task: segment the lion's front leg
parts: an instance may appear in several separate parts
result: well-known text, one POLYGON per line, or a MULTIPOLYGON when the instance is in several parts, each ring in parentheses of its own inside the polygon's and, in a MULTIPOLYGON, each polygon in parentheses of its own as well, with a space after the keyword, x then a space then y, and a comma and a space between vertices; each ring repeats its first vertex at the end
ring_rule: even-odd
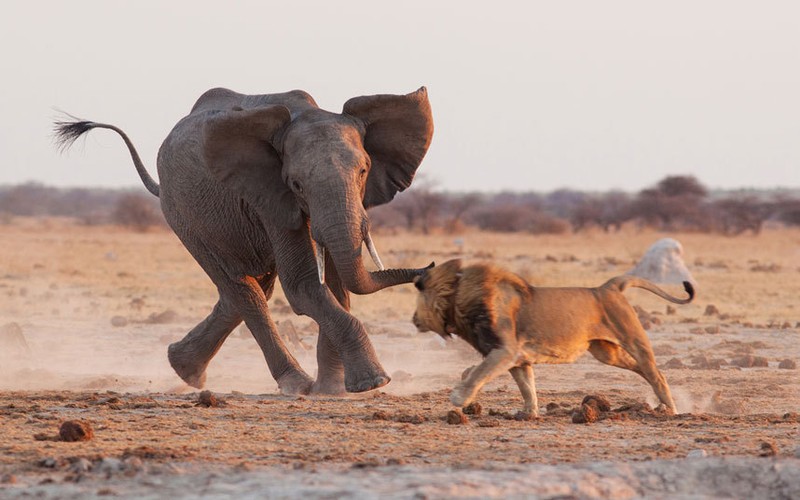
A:
POLYGON ((459 383, 454 389, 450 397, 451 403, 455 406, 460 408, 471 403, 481 388, 492 379, 515 366, 516 361, 516 357, 515 353, 503 347, 493 349, 479 365, 473 367, 466 372, 466 378, 459 383))

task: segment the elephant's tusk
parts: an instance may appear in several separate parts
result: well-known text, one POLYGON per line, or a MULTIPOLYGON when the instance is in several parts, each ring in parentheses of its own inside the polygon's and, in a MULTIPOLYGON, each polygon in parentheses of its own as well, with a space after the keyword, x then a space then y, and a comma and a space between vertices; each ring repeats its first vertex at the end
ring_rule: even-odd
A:
POLYGON ((368 231, 365 238, 365 242, 369 253, 373 261, 380 271, 385 269, 383 265, 369 233, 368 231))
POLYGON ((319 280, 320 284, 325 284, 325 248, 323 245, 319 244, 312 238, 312 244, 313 250, 315 254, 318 273, 319 280))

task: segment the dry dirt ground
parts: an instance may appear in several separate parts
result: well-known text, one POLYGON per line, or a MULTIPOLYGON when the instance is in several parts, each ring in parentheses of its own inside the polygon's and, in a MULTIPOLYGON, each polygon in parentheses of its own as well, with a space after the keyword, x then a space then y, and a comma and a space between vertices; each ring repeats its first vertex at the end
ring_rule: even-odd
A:
MULTIPOLYGON (((381 390, 348 398, 292 397, 279 395, 254 340, 243 327, 234 332, 208 369, 208 386, 217 400, 216 407, 179 381, 166 361, 166 348, 209 313, 217 297, 213 286, 169 231, 134 233, 112 227, 87 227, 55 219, 16 219, 0 227, 0 493, 0 497, 86 498, 91 496, 284 498, 293 497, 421 498, 458 497, 627 498, 651 496, 800 498, 800 375, 795 367, 800 357, 800 231, 772 228, 756 236, 725 237, 626 230, 619 234, 591 233, 545 237, 474 233, 447 235, 376 234, 375 239, 387 266, 420 265, 461 255, 466 261, 491 260, 516 271, 535 285, 597 285, 630 269, 656 239, 670 235, 683 243, 687 265, 697 282, 697 301, 668 311, 666 303, 644 291, 627 291, 630 302, 641 307, 658 361, 674 393, 680 414, 672 417, 649 409, 656 401, 649 386, 635 374, 600 364, 587 354, 572 365, 538 365, 535 369, 542 416, 534 420, 514 419, 522 402, 510 375, 488 385, 479 398, 483 411, 454 426, 447 422, 449 389, 479 357, 460 341, 444 342, 432 333, 416 333, 410 322, 416 292, 410 284, 353 299, 353 312, 364 321, 392 382, 381 390), (572 413, 587 395, 604 395, 612 407, 592 424, 573 424, 572 413), (76 442, 59 441, 59 425, 68 420, 86 421, 93 430, 93 439, 76 442)), ((307 318, 292 315, 279 288, 270 303, 281 333, 308 373, 314 373, 315 325, 307 318)))

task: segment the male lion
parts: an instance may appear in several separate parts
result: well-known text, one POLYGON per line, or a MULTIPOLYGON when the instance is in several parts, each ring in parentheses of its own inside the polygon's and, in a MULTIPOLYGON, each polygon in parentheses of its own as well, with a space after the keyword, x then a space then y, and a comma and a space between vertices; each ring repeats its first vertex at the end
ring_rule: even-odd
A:
POLYGON ((415 285, 420 292, 413 320, 419 331, 433 331, 446 338, 455 334, 469 343, 484 356, 483 362, 465 371, 460 382, 452 392, 450 400, 457 408, 469 404, 483 385, 505 371, 509 371, 518 385, 524 401, 524 412, 539 415, 532 363, 571 363, 587 349, 601 362, 633 371, 647 380, 662 403, 675 413, 676 408, 667 383, 657 368, 649 340, 633 309, 621 293, 629 286, 643 288, 673 303, 686 304, 694 298, 694 290, 690 282, 682 283, 689 297, 682 300, 671 296, 647 280, 632 276, 618 276, 595 288, 559 288, 533 287, 517 275, 489 264, 479 264, 463 267, 460 260, 450 260, 442 265, 428 270, 415 280, 415 285))

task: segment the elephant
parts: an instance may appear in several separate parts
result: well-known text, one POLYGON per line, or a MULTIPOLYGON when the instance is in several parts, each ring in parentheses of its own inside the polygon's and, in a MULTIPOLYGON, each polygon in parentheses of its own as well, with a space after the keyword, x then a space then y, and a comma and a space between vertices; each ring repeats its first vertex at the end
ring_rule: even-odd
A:
POLYGON ((384 269, 371 237, 367 209, 391 201, 396 193, 408 188, 432 141, 433 121, 426 88, 404 95, 381 94, 349 98, 340 114, 320 109, 311 95, 302 90, 260 95, 245 95, 220 87, 202 93, 187 116, 180 120, 162 143, 157 156, 158 184, 149 174, 129 137, 117 126, 69 117, 54 124, 56 143, 63 152, 81 135, 95 128, 111 129, 124 140, 143 185, 159 199, 166 221, 218 290, 219 298, 211 313, 179 341, 168 345, 168 359, 175 372, 192 387, 204 387, 207 366, 231 332, 244 320, 261 349, 271 374, 284 394, 363 392, 378 388, 391 381, 378 359, 363 324, 350 313, 350 293, 369 294, 388 287, 412 282, 425 268, 384 269), (282 342, 267 306, 278 277, 294 314, 310 316, 319 326, 316 381, 307 375, 282 342), (361 257, 364 244, 379 270, 368 272, 361 257))

